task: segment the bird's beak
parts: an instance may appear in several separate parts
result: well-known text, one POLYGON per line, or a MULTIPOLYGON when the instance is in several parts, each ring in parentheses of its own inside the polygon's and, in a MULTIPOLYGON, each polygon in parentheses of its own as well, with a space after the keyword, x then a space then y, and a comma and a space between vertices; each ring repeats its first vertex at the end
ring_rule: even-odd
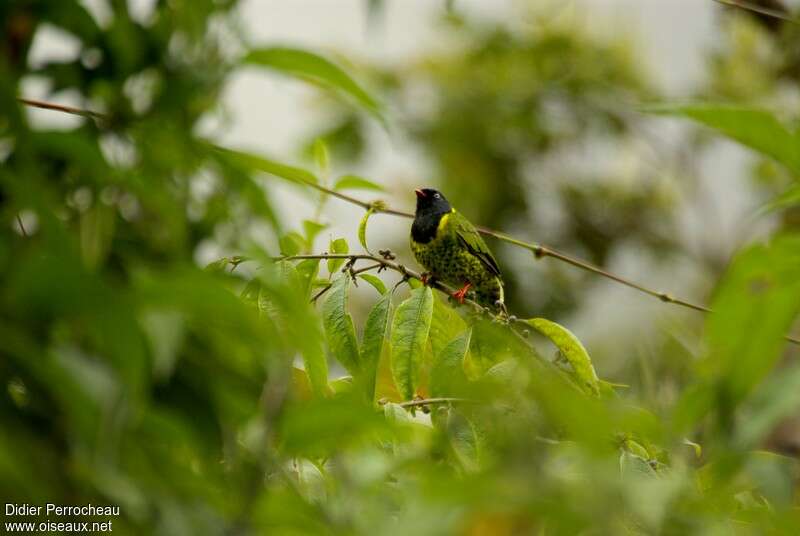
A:
POLYGON ((426 193, 423 190, 419 189, 415 189, 415 193, 417 197, 421 199, 426 197, 426 193))

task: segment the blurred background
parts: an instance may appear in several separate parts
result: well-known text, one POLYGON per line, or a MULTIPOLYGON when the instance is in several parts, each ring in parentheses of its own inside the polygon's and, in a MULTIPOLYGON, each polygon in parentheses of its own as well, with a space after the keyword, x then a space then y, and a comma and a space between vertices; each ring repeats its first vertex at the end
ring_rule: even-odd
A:
MULTIPOLYGON (((713 283, 735 249, 797 218, 758 215, 756 209, 791 181, 781 170, 740 147, 680 121, 642 113, 650 102, 701 100, 746 102, 797 110, 797 47, 783 46, 775 20, 726 7, 711 0, 456 1, 448 6, 425 0, 245 1, 238 9, 242 33, 250 43, 282 44, 323 52, 336 59, 386 104, 388 126, 300 81, 246 70, 235 72, 224 88, 222 107, 201 121, 200 131, 226 145, 312 164, 310 145, 321 137, 331 149, 331 175, 360 174, 386 187, 386 194, 362 193, 362 197, 386 199, 392 207, 413 210, 413 188, 429 184, 440 188, 473 222, 564 250, 645 285, 700 303, 708 301, 713 283)), ((632 374, 662 379, 664 370, 652 370, 655 356, 669 346, 671 371, 680 374, 680 357, 695 353, 702 316, 658 301, 614 283, 546 258, 536 262, 526 251, 492 242, 506 276, 510 309, 520 316, 552 317, 573 329, 586 342, 605 377, 623 381, 632 374)), ((290 227, 315 214, 317 202, 276 180, 268 184, 281 220, 290 227)), ((78 46, 53 27, 39 29, 30 56, 33 64, 68 58, 78 46)), ((370 231, 374 243, 409 258, 406 221, 381 216, 373 218, 370 231)), ((332 199, 322 217, 330 226, 320 236, 355 238, 360 209, 332 199)), ((200 265, 234 253, 222 229, 219 239, 200 243, 195 256, 200 265)), ((41 126, 73 125, 75 118, 40 110, 27 111, 41 126)), ((131 0, 131 17, 147 21, 156 2, 131 0)), ((45 97, 49 88, 33 79, 22 84, 25 96, 45 97)), ((278 237, 252 230, 255 238, 275 250, 278 237)), ((103 1, 83 2, 100 21, 104 18, 103 1)), ((56 94, 58 101, 70 104, 71 94, 56 94)))

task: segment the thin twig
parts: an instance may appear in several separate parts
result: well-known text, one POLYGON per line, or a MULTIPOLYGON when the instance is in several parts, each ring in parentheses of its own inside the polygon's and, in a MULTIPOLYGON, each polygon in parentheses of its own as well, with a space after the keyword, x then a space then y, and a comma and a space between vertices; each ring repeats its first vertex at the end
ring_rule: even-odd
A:
POLYGON ((463 398, 443 397, 437 397, 439 398, 420 399, 398 403, 397 405, 404 408, 431 405, 435 404, 458 403, 464 403, 471 402, 471 400, 463 398))
POLYGON ((793 18, 778 10, 758 5, 745 0, 713 0, 716 2, 723 5, 737 8, 749 11, 795 24, 800 24, 800 20, 793 18))
MULTIPOLYGON (((402 275, 406 279, 415 279, 419 281, 423 280, 421 274, 389 259, 367 254, 343 254, 323 253, 321 254, 303 254, 274 258, 273 260, 291 261, 295 260, 318 259, 322 260, 333 259, 347 260, 354 263, 359 260, 371 260, 375 263, 370 269, 376 269, 382 267, 395 271, 402 275)), ((439 281, 431 281, 429 278, 427 285, 451 297, 456 290, 439 281)), ((487 312, 487 308, 470 299, 464 299, 463 303, 471 306, 477 311, 481 313, 487 312)), ((503 317, 496 315, 490 315, 497 320, 503 320, 503 317)), ((367 270, 359 269, 358 274, 367 270)), ((509 321, 508 317, 504 321, 509 321)))
POLYGON ((20 102, 28 106, 71 114, 94 119, 102 119, 106 116, 100 113, 88 110, 38 100, 22 98, 17 98, 20 102))
POLYGON ((23 222, 19 213, 17 213, 16 216, 17 222, 21 231, 22 235, 26 238, 29 236, 23 224, 23 222))

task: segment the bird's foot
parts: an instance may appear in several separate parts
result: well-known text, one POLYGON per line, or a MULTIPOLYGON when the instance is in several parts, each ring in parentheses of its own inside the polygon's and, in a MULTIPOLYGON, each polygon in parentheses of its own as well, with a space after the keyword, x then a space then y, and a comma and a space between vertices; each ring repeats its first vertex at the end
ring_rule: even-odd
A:
POLYGON ((465 300, 466 295, 472 285, 471 283, 466 283, 461 289, 453 293, 452 297, 457 300, 459 304, 463 304, 465 300))
POLYGON ((435 280, 434 276, 429 272, 425 272, 420 275, 420 277, 421 281, 424 286, 432 286, 435 280))

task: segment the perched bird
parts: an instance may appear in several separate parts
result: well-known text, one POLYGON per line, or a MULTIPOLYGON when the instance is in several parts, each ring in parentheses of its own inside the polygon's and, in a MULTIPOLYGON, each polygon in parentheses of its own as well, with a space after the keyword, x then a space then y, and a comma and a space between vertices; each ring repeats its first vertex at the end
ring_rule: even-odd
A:
POLYGON ((415 218, 411 227, 411 248, 418 263, 424 267, 427 272, 424 277, 439 280, 459 290, 452 295, 462 304, 469 291, 473 293, 476 301, 484 306, 503 308, 504 294, 500 270, 494 257, 476 229, 469 220, 452 208, 446 198, 437 190, 427 188, 415 190, 417 201, 415 218))

